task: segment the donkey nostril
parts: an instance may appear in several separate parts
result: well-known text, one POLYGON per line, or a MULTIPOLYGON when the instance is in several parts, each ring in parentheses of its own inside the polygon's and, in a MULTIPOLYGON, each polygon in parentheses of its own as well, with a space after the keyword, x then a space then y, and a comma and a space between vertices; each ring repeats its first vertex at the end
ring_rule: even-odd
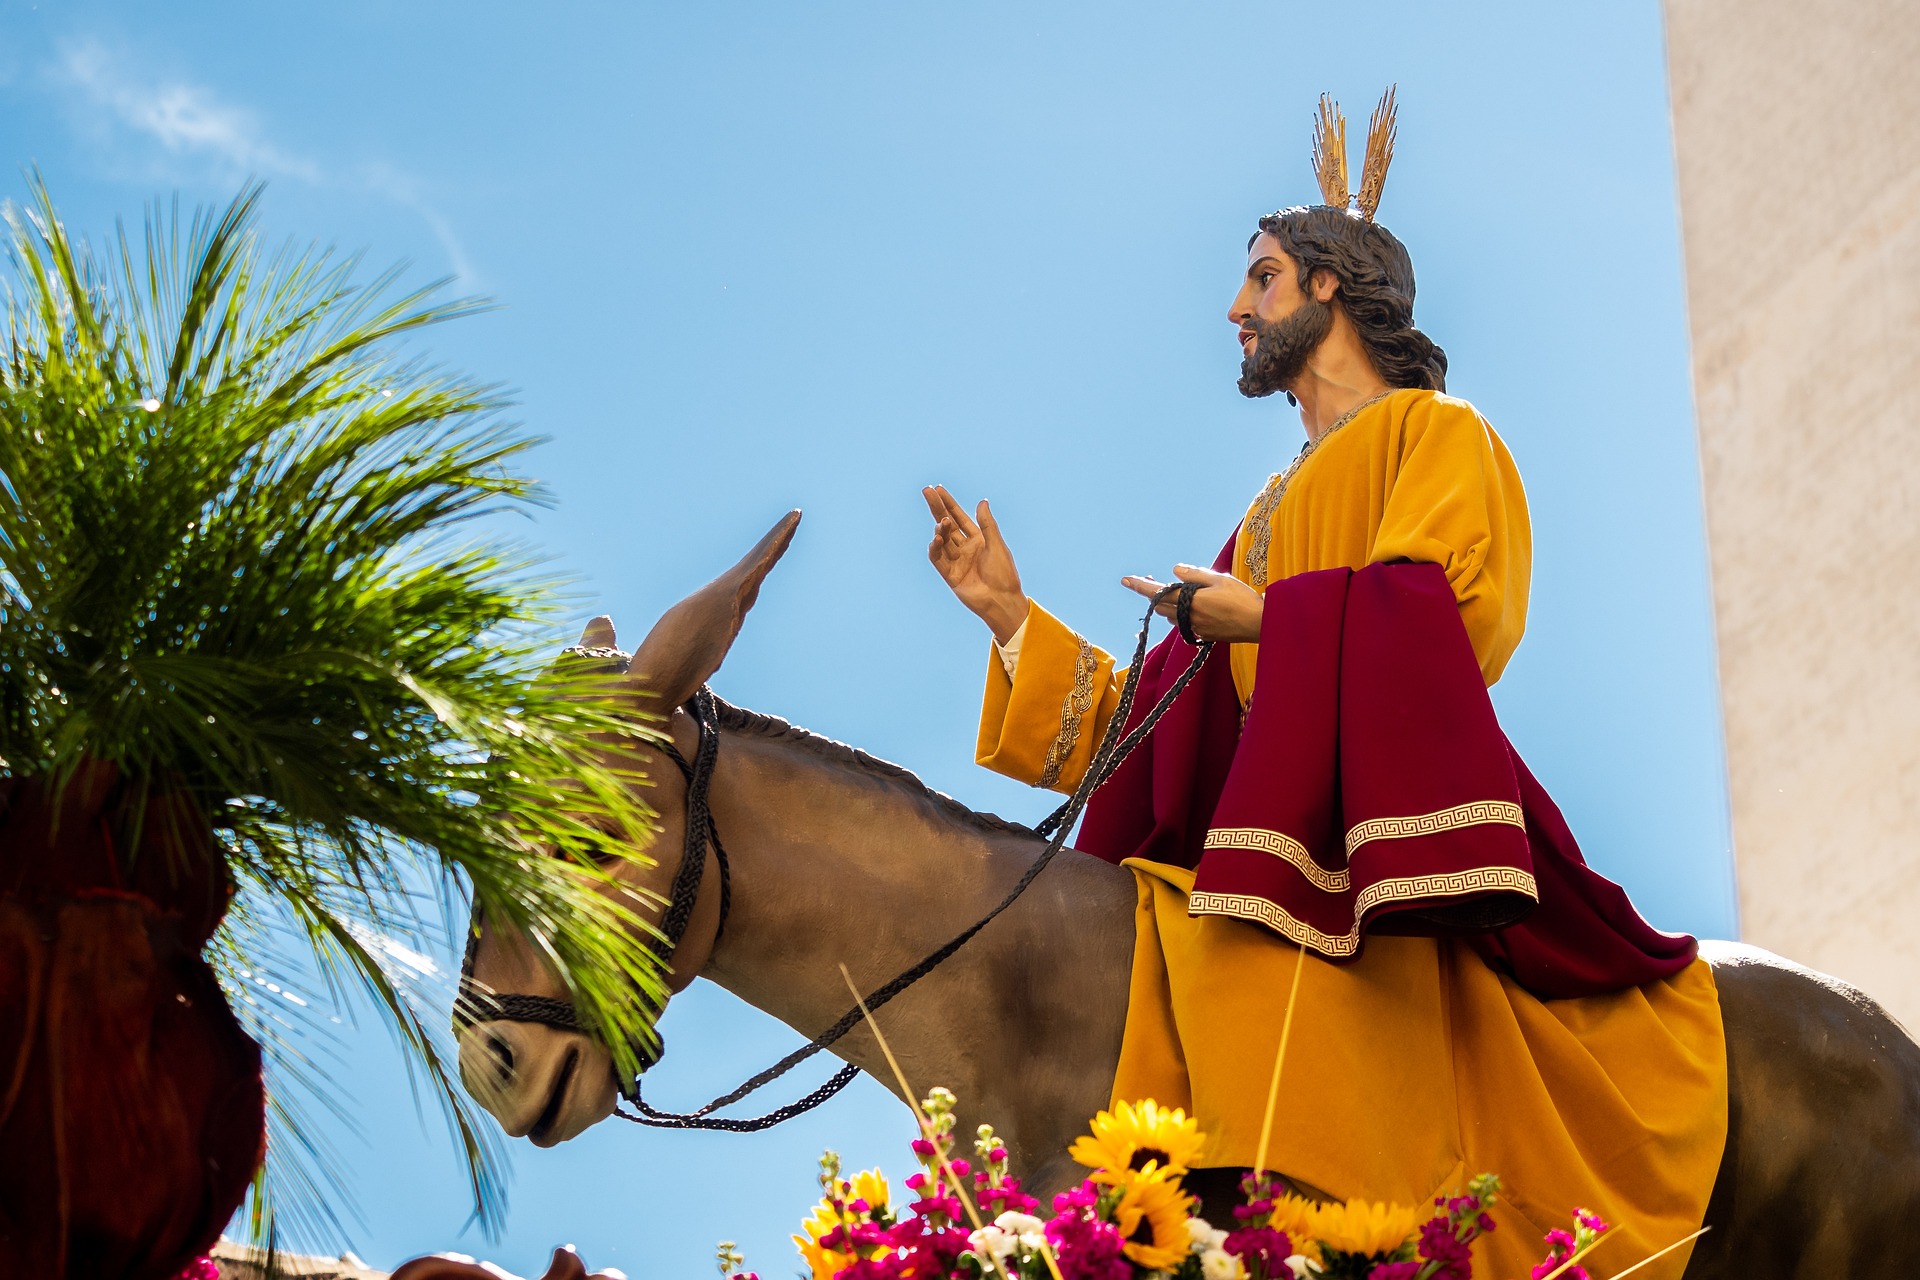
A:
POLYGON ((514 1054, 510 1045, 498 1035, 489 1035, 487 1039, 487 1047, 495 1062, 497 1072, 501 1079, 508 1079, 512 1076, 514 1064, 514 1054))

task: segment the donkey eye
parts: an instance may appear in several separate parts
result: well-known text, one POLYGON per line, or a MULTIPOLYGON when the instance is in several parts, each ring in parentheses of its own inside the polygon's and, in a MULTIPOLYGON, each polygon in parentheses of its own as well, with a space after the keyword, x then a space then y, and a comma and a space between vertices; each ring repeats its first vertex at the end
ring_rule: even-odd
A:
MULTIPOLYGON (((617 845, 612 837, 597 834, 581 842, 578 848, 579 853, 597 866, 605 867, 622 860, 617 845)), ((556 857, 565 857, 562 849, 556 848, 552 855, 556 857)))
POLYGON ((623 860, 620 853, 610 841, 597 841, 587 848, 588 855, 595 864, 603 867, 611 865, 623 860))

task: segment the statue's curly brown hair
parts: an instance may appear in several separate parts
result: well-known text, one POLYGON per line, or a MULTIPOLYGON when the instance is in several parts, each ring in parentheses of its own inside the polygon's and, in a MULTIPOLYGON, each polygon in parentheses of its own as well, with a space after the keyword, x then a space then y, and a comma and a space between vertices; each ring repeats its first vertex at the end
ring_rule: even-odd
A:
POLYGON ((1353 212, 1329 206, 1297 206, 1261 217, 1258 229, 1273 236, 1298 265, 1299 285, 1305 292, 1315 269, 1331 271, 1339 286, 1335 300, 1350 318, 1378 373, 1390 387, 1444 390, 1447 361, 1444 351, 1413 324, 1414 274, 1410 256, 1402 243, 1384 227, 1353 212))

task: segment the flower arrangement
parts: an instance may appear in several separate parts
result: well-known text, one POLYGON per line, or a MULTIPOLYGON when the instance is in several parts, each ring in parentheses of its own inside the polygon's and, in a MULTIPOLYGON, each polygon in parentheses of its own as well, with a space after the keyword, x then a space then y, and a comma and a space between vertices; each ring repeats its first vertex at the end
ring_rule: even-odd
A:
MULTIPOLYGON (((902 1183, 913 1198, 899 1206, 878 1169, 843 1176, 837 1153, 822 1155, 819 1177, 822 1197, 794 1238, 811 1280, 1473 1280, 1472 1243, 1496 1226, 1489 1212, 1497 1197, 1500 1179, 1489 1172, 1472 1179, 1461 1194, 1435 1198, 1431 1212, 1384 1202, 1317 1203, 1292 1193, 1269 1171, 1244 1176, 1231 1230, 1206 1221, 1182 1181, 1204 1149, 1204 1135, 1185 1113, 1147 1100, 1102 1111, 1068 1153, 1091 1172, 1079 1185, 1053 1197, 1049 1217, 1008 1170, 1009 1155, 990 1124, 978 1127, 970 1160, 956 1153, 954 1095, 937 1087, 920 1105, 921 1135, 911 1146, 920 1167, 902 1183)), ((1549 1232, 1544 1262, 1533 1268, 1531 1280, 1592 1280, 1578 1263, 1610 1228, 1596 1215, 1576 1209, 1573 1229, 1549 1232)), ((719 1252, 720 1273, 729 1280, 759 1280, 729 1242, 719 1252)))

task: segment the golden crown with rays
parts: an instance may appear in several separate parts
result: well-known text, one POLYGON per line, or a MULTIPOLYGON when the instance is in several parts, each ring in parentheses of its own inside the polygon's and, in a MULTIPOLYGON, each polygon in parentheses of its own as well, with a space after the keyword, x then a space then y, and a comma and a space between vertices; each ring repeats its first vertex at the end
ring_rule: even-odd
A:
POLYGON ((1326 93, 1320 96, 1315 124, 1311 161, 1326 205, 1343 210, 1356 203, 1360 216, 1371 223, 1375 217, 1393 152, 1396 135, 1396 85, 1390 85, 1370 117, 1359 191, 1349 191, 1345 118, 1338 105, 1326 93))

